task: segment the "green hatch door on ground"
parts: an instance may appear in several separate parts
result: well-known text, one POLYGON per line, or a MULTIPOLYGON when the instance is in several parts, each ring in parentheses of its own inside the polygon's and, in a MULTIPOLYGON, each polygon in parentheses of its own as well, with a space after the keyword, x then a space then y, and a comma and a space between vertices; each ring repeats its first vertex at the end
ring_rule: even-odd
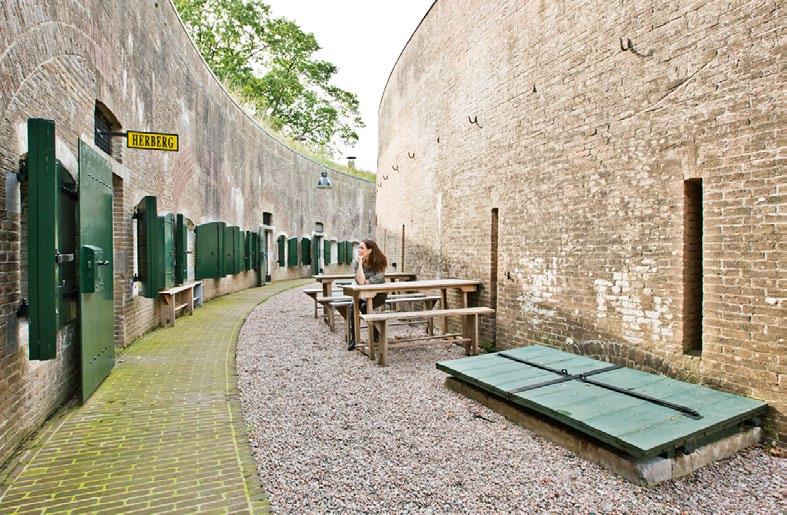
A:
POLYGON ((638 458, 650 458, 660 455, 672 456, 678 449, 690 450, 738 431, 746 423, 753 422, 767 410, 767 405, 762 402, 661 376, 623 367, 539 345, 530 346, 462 359, 439 362, 437 368, 464 381, 515 404, 535 411, 638 458))
POLYGON ((113 209, 112 172, 108 159, 80 139, 79 144, 79 190, 78 217, 80 241, 80 322, 82 402, 86 401, 114 367, 114 354, 113 327, 114 323, 113 280, 113 232, 112 219, 113 209))

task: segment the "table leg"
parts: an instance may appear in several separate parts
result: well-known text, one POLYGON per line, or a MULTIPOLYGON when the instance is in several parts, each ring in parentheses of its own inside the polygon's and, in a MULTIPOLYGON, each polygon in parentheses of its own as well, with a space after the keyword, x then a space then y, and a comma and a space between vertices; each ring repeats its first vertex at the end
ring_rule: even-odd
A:
POLYGON ((471 351, 473 356, 478 355, 479 349, 479 319, 478 315, 473 315, 471 318, 471 324, 470 331, 472 342, 472 349, 471 351))
MULTIPOLYGON (((375 356, 374 331, 374 323, 367 323, 368 336, 368 349, 369 359, 374 360, 375 356)), ((370 299, 366 299, 367 303, 366 308, 366 314, 370 314, 373 313, 373 298, 368 298, 370 299)))
MULTIPOLYGON (((447 289, 443 288, 441 291, 441 309, 448 309, 447 298, 447 289)), ((448 323, 448 317, 443 317, 443 333, 446 334, 448 333, 447 325, 448 323)))
MULTIPOLYGON (((434 334, 434 317, 429 317, 428 322, 427 330, 428 334, 433 336, 434 334)), ((428 308, 430 310, 434 310, 435 305, 437 301, 433 299, 424 303, 429 305, 424 307, 428 308)))
POLYGON ((353 333, 352 337, 356 344, 360 344, 360 308, 359 303, 360 301, 359 294, 355 293, 353 297, 352 315, 353 317, 353 333))
MULTIPOLYGON (((322 283, 322 293, 323 297, 332 296, 332 288, 333 280, 324 280, 322 283)), ((323 316, 324 320, 331 324, 331 316, 326 313, 326 307, 324 304, 323 309, 323 316)), ((315 317, 317 317, 317 312, 315 312, 315 317)), ((330 308, 327 309, 330 311, 330 308)))
MULTIPOLYGON (((465 316, 463 318, 463 331, 462 338, 470 338, 470 326, 469 317, 465 316)), ((468 308, 468 293, 465 291, 461 291, 462 303, 462 308, 468 308)), ((468 344, 468 350, 471 348, 468 344)))

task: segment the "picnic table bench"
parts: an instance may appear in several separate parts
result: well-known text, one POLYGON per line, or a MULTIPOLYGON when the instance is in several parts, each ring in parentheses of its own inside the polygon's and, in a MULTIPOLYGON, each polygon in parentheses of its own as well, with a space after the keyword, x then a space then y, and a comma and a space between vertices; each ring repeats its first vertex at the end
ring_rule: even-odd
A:
POLYGON ((465 355, 478 355, 478 316, 483 315, 490 315, 496 313, 493 309, 486 307, 470 307, 464 308, 445 309, 407 312, 390 312, 363 314, 359 317, 369 324, 377 328, 379 332, 379 339, 377 343, 369 341, 370 355, 374 355, 372 346, 379 346, 380 350, 378 362, 382 367, 387 365, 389 348, 409 346, 415 341, 423 341, 423 339, 411 339, 389 344, 387 336, 388 322, 393 319, 413 319, 427 316, 431 318, 440 317, 459 316, 463 318, 463 337, 455 340, 463 342, 465 347, 465 355))
POLYGON ((163 328, 170 324, 174 327, 175 323, 176 313, 184 308, 190 316, 193 314, 194 306, 202 304, 202 281, 197 281, 176 286, 158 292, 161 299, 159 308, 160 320, 160 324, 163 328))
MULTIPOLYGON (((434 279, 430 280, 418 280, 403 282, 389 282, 377 284, 347 285, 342 287, 344 294, 353 298, 353 302, 354 334, 350 336, 356 343, 357 348, 361 349, 360 312, 360 300, 365 299, 371 299, 379 293, 396 294, 402 292, 415 293, 433 290, 440 290, 441 309, 448 309, 447 299, 448 300, 447 290, 452 289, 458 290, 461 294, 461 308, 468 308, 468 294, 475 291, 482 285, 481 281, 465 279, 434 279)), ((372 343, 373 337, 373 329, 372 324, 368 324, 368 353, 370 359, 375 359, 375 349, 372 343)), ((367 315, 373 312, 372 302, 367 302, 367 315)), ((444 316, 444 333, 448 331, 444 316)), ((423 317, 425 312, 419 312, 419 317, 423 317)), ((467 337, 466 330, 462 337, 467 337)))
MULTIPOLYGON (((331 331, 335 333, 335 321, 334 310, 338 311, 345 321, 346 329, 346 333, 349 340, 349 319, 346 308, 352 306, 352 297, 344 295, 336 295, 335 293, 331 296, 317 296, 316 301, 322 306, 323 310, 327 317, 329 326, 331 331)), ((419 302, 423 303, 425 309, 433 309, 436 302, 440 300, 440 296, 428 296, 422 293, 411 293, 413 294, 395 295, 391 295, 386 299, 385 304, 388 307, 394 307, 400 304, 409 304, 412 311, 414 303, 419 302)), ((428 333, 433 335, 433 319, 427 318, 428 333)))
MULTIPOLYGON (((313 299, 314 303, 314 317, 319 318, 318 310, 321 304, 318 301, 318 296, 331 296, 324 292, 322 288, 308 288, 301 291, 313 299)), ((342 291, 338 289, 334 289, 329 292, 330 293, 338 294, 342 291)))

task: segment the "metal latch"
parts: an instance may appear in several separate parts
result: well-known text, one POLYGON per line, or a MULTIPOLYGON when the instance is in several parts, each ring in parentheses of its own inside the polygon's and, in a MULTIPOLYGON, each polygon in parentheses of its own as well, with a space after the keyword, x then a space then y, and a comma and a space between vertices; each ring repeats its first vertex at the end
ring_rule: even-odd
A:
POLYGON ((74 254, 60 253, 60 252, 56 250, 55 253, 55 260, 56 264, 61 264, 74 261, 74 254))

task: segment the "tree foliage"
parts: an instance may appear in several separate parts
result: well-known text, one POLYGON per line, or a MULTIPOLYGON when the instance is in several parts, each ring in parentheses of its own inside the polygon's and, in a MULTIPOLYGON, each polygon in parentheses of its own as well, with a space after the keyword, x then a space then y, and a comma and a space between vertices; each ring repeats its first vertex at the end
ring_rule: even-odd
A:
POLYGON ((358 111, 359 103, 356 95, 331 84, 331 80, 337 71, 337 67, 329 62, 317 59, 315 55, 320 48, 314 35, 303 31, 298 25, 288 19, 271 17, 269 6, 260 0, 174 0, 175 5, 189 32, 209 66, 222 81, 236 89, 262 113, 274 127, 295 139, 305 141, 311 145, 329 153, 336 153, 338 144, 352 145, 359 139, 355 130, 364 126, 358 111))

